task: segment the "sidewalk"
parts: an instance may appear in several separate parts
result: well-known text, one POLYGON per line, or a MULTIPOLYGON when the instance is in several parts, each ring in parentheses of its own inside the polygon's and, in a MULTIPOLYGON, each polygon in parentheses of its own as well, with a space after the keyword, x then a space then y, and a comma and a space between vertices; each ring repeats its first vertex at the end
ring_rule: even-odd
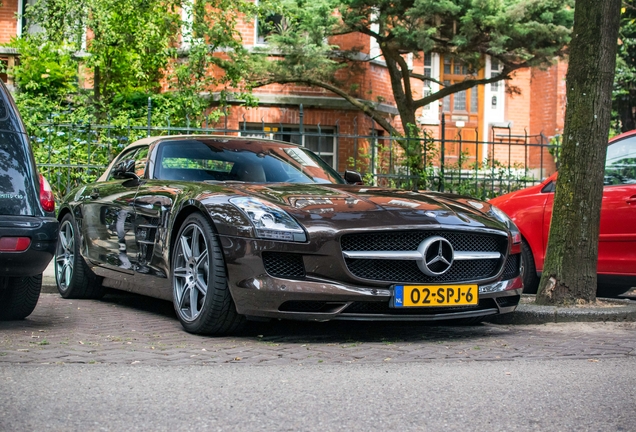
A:
MULTIPOLYGON (((487 318, 486 321, 497 324, 538 324, 572 322, 605 322, 636 321, 636 299, 599 299, 604 303, 604 307, 580 306, 565 307, 547 306, 540 306, 533 303, 535 295, 524 295, 521 303, 514 313, 487 318)), ((42 293, 57 293, 53 261, 43 273, 42 293)))

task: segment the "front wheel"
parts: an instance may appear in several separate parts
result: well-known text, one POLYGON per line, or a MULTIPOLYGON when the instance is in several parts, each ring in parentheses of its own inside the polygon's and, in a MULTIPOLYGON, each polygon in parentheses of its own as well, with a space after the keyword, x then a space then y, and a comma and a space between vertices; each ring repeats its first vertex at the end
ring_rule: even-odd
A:
POLYGON ((539 283, 539 278, 537 274, 533 256, 531 249, 524 239, 521 246, 521 274, 524 288, 522 293, 529 294, 536 294, 539 283))
POLYGON ((184 222, 175 241, 172 256, 172 272, 173 302, 177 316, 185 330, 192 333, 221 335, 235 332, 245 324, 245 318, 236 312, 236 308, 228 287, 225 266, 219 242, 210 223, 200 214, 196 213, 189 216, 184 222))
POLYGON ((95 275, 88 266, 80 254, 79 235, 79 230, 76 222, 71 214, 66 214, 61 221, 55 259, 55 273, 58 290, 62 297, 67 298, 80 298, 96 299, 101 298, 104 294, 105 290, 101 283, 101 278, 95 275))

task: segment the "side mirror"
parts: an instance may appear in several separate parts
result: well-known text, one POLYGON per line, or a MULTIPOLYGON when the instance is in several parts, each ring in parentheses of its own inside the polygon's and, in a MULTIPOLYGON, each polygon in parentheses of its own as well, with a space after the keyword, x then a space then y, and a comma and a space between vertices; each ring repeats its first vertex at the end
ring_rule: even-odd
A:
POLYGON ((113 178, 118 179, 139 179, 135 172, 135 159, 125 159, 116 164, 113 170, 113 178))
POLYGON ((346 184, 362 185, 364 184, 362 178, 361 174, 359 172, 346 170, 344 173, 344 180, 348 183, 346 184))

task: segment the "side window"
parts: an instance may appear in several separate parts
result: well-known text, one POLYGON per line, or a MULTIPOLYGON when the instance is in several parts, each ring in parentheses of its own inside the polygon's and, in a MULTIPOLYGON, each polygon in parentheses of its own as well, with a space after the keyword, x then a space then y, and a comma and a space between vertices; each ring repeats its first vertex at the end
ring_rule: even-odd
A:
MULTIPOLYGON (((149 150, 148 147, 138 148, 132 149, 122 154, 118 161, 131 160, 135 160, 135 173, 140 177, 144 176, 147 163, 148 155, 149 150)), ((108 176, 108 180, 113 180, 113 171, 112 169, 108 176)))
POLYGON ((613 185, 636 184, 636 135, 613 143, 608 147, 605 168, 604 185, 613 185))
POLYGON ((145 173, 148 157, 148 151, 149 151, 148 147, 142 147, 135 155, 134 160, 135 158, 135 172, 138 177, 143 177, 145 173))

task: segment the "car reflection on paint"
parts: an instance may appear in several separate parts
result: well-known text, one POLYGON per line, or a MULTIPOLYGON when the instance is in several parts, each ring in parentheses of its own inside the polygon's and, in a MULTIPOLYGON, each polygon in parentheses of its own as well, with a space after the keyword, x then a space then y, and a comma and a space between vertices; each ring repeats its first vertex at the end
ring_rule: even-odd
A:
POLYGON ((96 182, 69 193, 59 209, 61 232, 56 272, 59 292, 66 298, 100 298, 108 286, 172 301, 179 319, 186 331, 203 334, 225 334, 237 331, 248 319, 345 320, 416 320, 476 323, 488 316, 512 312, 518 304, 522 288, 520 273, 520 234, 506 214, 487 203, 448 194, 395 190, 364 186, 358 173, 346 172, 342 177, 313 153, 301 147, 269 140, 209 135, 203 136, 150 137, 131 144, 118 156, 96 182))

